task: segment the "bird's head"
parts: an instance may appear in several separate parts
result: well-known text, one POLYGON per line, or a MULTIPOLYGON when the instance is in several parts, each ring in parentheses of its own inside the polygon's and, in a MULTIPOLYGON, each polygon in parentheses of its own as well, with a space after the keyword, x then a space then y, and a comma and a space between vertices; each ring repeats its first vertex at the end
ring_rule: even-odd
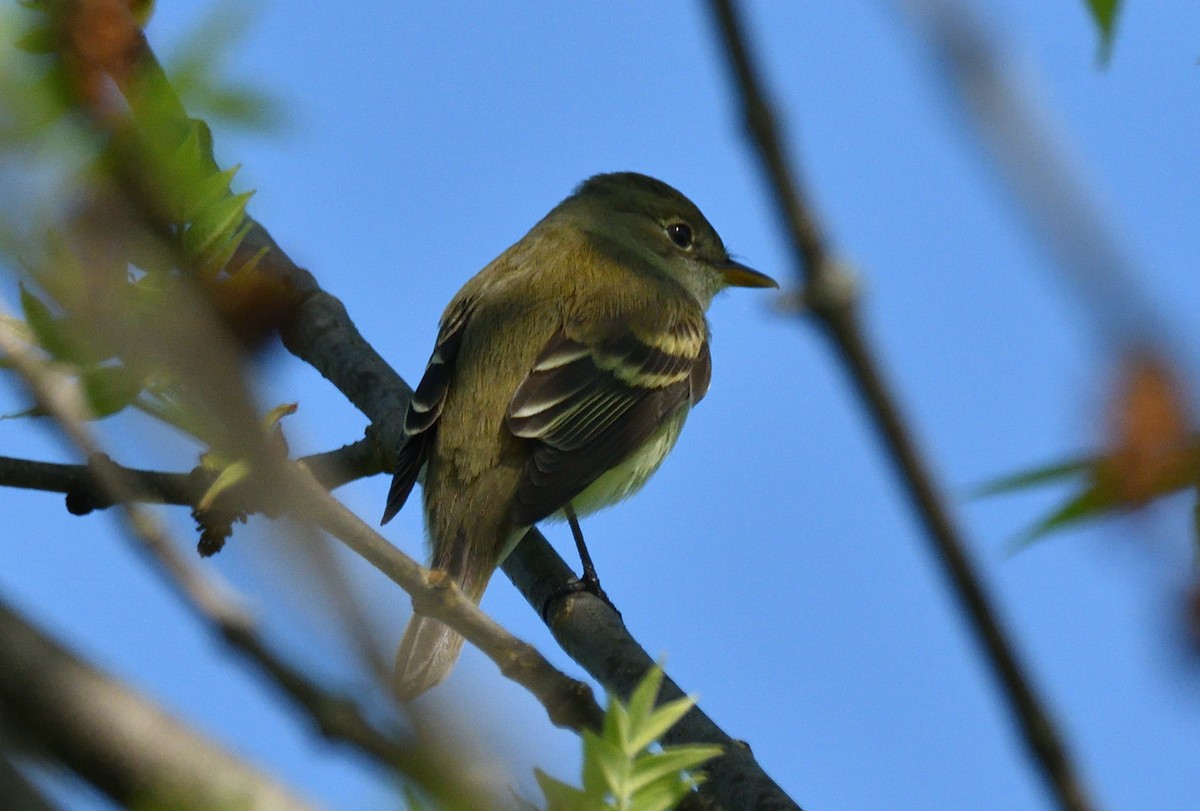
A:
POLYGON ((601 249, 669 276, 688 290, 706 308, 716 293, 728 287, 779 287, 773 279, 730 258, 720 237, 695 204, 674 188, 649 176, 630 172, 597 175, 585 181, 559 208, 559 212, 588 233, 601 249))

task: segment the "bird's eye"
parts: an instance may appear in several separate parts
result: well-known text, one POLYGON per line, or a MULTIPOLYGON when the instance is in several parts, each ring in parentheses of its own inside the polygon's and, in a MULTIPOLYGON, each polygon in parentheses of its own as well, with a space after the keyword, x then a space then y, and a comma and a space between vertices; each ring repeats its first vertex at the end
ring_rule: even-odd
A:
POLYGON ((679 222, 666 225, 666 231, 670 239, 679 247, 683 249, 688 249, 692 247, 693 243, 693 233, 691 227, 685 223, 679 222))

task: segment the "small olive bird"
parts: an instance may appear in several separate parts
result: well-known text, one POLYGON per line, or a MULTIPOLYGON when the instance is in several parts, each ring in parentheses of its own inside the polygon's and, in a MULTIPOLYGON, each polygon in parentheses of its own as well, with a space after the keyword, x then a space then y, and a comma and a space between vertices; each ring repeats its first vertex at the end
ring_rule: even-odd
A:
MULTIPOLYGON (((404 505, 416 481, 421 477, 433 568, 446 571, 472 600, 478 603, 493 573, 531 525, 553 516, 570 518, 591 585, 599 589, 574 518, 621 500, 641 488, 673 447, 691 407, 704 397, 710 382, 709 328, 704 314, 715 294, 727 287, 778 287, 770 278, 731 259, 716 231, 688 198, 661 181, 637 173, 612 173, 591 177, 513 245, 466 283, 445 309, 432 355, 405 415, 403 440, 383 519, 386 524, 404 505)), ((463 638, 437 619, 415 614, 408 625, 397 655, 394 688, 400 698, 408 701, 447 677, 461 650, 463 638)))

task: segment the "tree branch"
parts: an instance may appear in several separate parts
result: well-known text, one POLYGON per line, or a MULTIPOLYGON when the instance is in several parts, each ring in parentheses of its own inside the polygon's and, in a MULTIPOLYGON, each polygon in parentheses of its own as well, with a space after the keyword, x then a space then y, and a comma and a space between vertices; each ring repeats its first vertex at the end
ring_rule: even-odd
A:
POLYGON ((741 19, 732 0, 711 0, 710 4, 724 47, 732 80, 740 98, 745 125, 764 172, 785 230, 790 238, 806 304, 825 331, 862 398, 966 617, 991 665, 1028 748, 1061 808, 1082 811, 1092 807, 1050 714, 1025 671, 974 566, 959 531, 872 352, 859 319, 855 286, 847 275, 846 264, 834 256, 783 146, 778 124, 750 54, 741 19))
MULTIPOLYGON (((315 367, 372 420, 368 436, 376 441, 383 469, 391 469, 402 432, 403 415, 411 390, 357 332, 340 302, 320 289, 312 275, 294 264, 260 225, 248 219, 249 232, 241 242, 234 264, 266 247, 255 272, 284 283, 288 300, 279 334, 288 350, 315 367)), ((186 115, 138 31, 127 39, 124 51, 96 65, 84 65, 79 84, 85 94, 96 71, 105 71, 117 82, 137 117, 146 88, 154 88, 154 123, 187 124, 186 115)), ((735 758, 732 750, 721 760, 738 768, 716 768, 702 790, 729 810, 743 808, 739 786, 748 779, 762 787, 765 808, 797 808, 765 775, 742 746, 744 757, 735 758)), ((611 634, 625 642, 621 657, 595 649, 589 657, 590 671, 615 693, 627 696, 633 678, 645 671, 650 659, 621 627, 614 627, 611 634), (598 667, 598 660, 607 660, 607 667, 598 667)), ((383 558, 399 552, 374 533, 362 533, 355 518, 314 484, 309 507, 317 512, 323 524, 353 538, 359 552, 380 566, 383 558)), ((535 530, 523 541, 521 554, 512 556, 504 568, 511 578, 534 571, 553 572, 557 581, 543 581, 539 587, 554 590, 570 581, 569 569, 535 530)), ((584 613, 573 608, 594 598, 589 595, 573 598, 552 614, 556 633, 573 634, 582 641, 591 626, 576 619, 584 613)), ((460 614, 467 618, 456 586, 427 596, 430 606, 444 605, 457 624, 460 614)), ((489 620, 471 617, 464 635, 481 645, 489 620)), ((505 672, 527 672, 529 657, 519 655, 499 663, 505 672)), ((406 558, 392 561, 400 570, 417 567, 411 574, 426 582, 429 575, 406 558)), ((72 9, 115 5, 99 0, 66 3, 72 9)), ((69 30, 87 31, 89 27, 77 24, 69 30)), ((119 38, 108 37, 105 42, 122 42, 119 38)))
MULTIPOLYGON (((97 465, 111 466, 132 484, 134 501, 194 507, 216 479, 216 474, 199 466, 188 473, 173 473, 124 467, 106 457, 91 459, 88 464, 64 464, 0 456, 0 487, 13 487, 66 494, 67 510, 76 516, 112 507, 113 503, 96 485, 90 471, 97 465)), ((377 463, 379 455, 374 440, 363 439, 339 449, 298 458, 326 490, 331 490, 357 479, 380 473, 377 463)), ((247 513, 263 512, 263 505, 255 505, 253 494, 235 487, 223 502, 247 513)))
POLYGON ((28 741, 65 764, 125 807, 242 808, 264 811, 293 811, 316 808, 188 727, 118 681, 99 673, 24 621, 5 604, 0 604, 0 710, 9 724, 20 729, 28 741))

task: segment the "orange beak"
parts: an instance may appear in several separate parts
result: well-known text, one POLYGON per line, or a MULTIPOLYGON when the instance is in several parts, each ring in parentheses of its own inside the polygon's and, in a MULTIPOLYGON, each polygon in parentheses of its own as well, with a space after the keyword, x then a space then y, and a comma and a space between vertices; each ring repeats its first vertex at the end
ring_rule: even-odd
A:
POLYGON ((721 274, 726 284, 733 287, 756 288, 779 288, 779 284, 775 280, 768 276, 731 259, 721 266, 721 274))

